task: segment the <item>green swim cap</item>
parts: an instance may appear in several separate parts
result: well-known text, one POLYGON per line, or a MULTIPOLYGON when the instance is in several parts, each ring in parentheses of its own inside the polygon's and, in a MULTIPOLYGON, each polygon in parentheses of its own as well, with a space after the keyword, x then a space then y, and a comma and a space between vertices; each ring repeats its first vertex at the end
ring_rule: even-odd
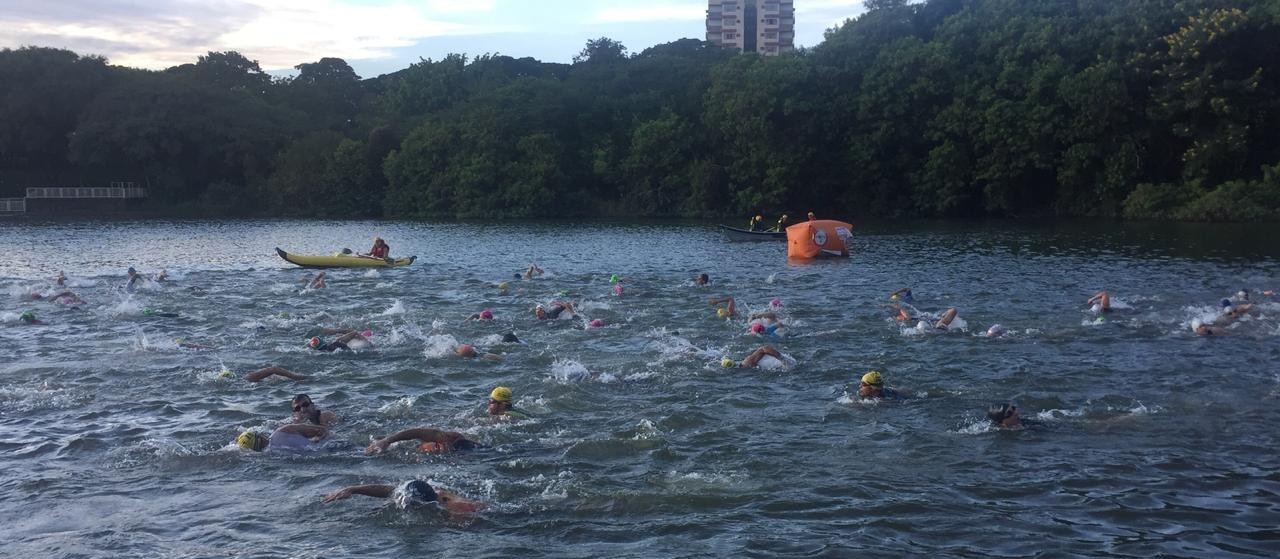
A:
POLYGON ((25 311, 20 316, 20 321, 27 323, 33 323, 36 321, 36 317, 34 313, 30 311, 25 311))
POLYGON ((610 283, 617 283, 621 280, 619 278, 616 274, 612 274, 610 277, 610 283))
POLYGON ((147 308, 143 310, 143 314, 146 316, 151 316, 155 314, 156 313, 155 309, 147 308))

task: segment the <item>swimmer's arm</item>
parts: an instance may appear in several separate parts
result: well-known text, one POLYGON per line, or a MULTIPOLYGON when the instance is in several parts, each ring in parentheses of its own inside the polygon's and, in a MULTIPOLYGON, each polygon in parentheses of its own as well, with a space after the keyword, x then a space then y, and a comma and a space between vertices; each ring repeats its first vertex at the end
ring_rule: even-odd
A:
POLYGON ((366 452, 370 454, 380 453, 392 444, 403 441, 416 440, 423 442, 433 442, 448 446, 452 444, 462 436, 458 433, 448 432, 430 428, 411 428, 394 433, 383 438, 376 440, 367 447, 366 452))
POLYGON ((325 503, 344 499, 353 495, 362 495, 379 498, 389 498, 395 489, 389 485, 384 485, 374 484, 372 485, 362 485, 345 487, 339 490, 322 496, 320 502, 325 503))
POLYGON ((310 439, 321 438, 328 434, 328 428, 319 425, 303 424, 288 424, 279 428, 278 430, 303 436, 310 439))
POLYGON ((903 287, 891 293, 891 296, 896 295, 900 295, 902 294, 910 291, 910 288, 903 287))
POLYGON ((438 502, 450 512, 457 514, 472 514, 485 508, 485 504, 474 501, 464 499, 451 492, 437 488, 433 488, 437 495, 438 502))
POLYGON ((309 378, 304 375, 290 371, 281 367, 275 366, 271 366, 246 374, 243 378, 249 382, 259 382, 273 375, 277 375, 294 380, 301 381, 309 378))
POLYGON ((752 319, 767 318, 771 320, 777 320, 777 316, 775 312, 771 311, 766 311, 752 314, 749 318, 752 319))

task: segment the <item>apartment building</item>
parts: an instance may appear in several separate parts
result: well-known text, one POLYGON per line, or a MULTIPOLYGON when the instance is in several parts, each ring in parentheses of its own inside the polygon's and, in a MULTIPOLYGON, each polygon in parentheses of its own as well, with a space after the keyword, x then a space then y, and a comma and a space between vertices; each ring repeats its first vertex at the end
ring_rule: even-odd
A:
POLYGON ((740 52, 754 52, 766 56, 773 56, 794 48, 794 0, 709 0, 706 21, 706 40, 721 47, 734 49, 740 52))

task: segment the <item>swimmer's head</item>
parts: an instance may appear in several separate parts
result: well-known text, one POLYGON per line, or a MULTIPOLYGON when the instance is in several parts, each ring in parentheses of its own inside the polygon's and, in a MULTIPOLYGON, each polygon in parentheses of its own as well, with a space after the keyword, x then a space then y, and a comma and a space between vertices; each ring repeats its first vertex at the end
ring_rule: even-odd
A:
POLYGON ((1249 301, 1249 291, 1246 289, 1242 289, 1236 293, 1237 299, 1244 301, 1249 301))
POLYGON ((611 284, 615 284, 619 282, 620 280, 618 275, 616 274, 611 274, 609 280, 611 284))
POLYGON ((860 379, 860 383, 869 385, 875 387, 882 387, 884 383, 882 375, 880 372, 872 370, 864 374, 860 379))
POLYGON ((756 322, 751 325, 750 330, 753 334, 762 335, 765 333, 765 329, 764 325, 758 322, 756 322))
POLYGON ((433 488, 426 482, 419 480, 412 480, 399 485, 392 493, 392 499, 400 509, 406 509, 436 502, 438 497, 433 488))
POLYGON ((696 284, 701 285, 705 285, 710 284, 709 275, 705 273, 701 273, 697 278, 696 284))
POLYGON ((473 345, 467 344, 461 344, 455 348, 455 352, 458 356, 468 358, 473 358, 477 356, 477 352, 473 345))
POLYGON ((616 295, 620 295, 623 293, 624 289, 622 284, 618 283, 617 283, 613 285, 613 291, 616 295))
POLYGON ((780 307, 781 306, 781 302, 779 298, 772 298, 769 303, 770 307, 775 308, 775 309, 780 307))
POLYGON ((508 332, 503 335, 502 342, 505 343, 520 343, 519 338, 512 332, 508 332))
POLYGON ((988 337, 998 337, 1006 333, 1006 329, 1002 325, 998 324, 994 324, 987 330, 986 335, 988 337))
POLYGON ((548 315, 544 306, 540 304, 535 306, 534 313, 536 318, 543 319, 547 317, 548 315))
POLYGON ((497 288, 504 291, 507 290, 508 286, 507 282, 503 281, 505 282, 500 282, 497 284, 497 288))
POLYGON ((890 298, 890 300, 896 301, 900 299, 899 295, 897 294, 892 294, 890 298))
POLYGON ((731 368, 735 366, 735 361, 728 357, 723 357, 720 364, 722 368, 731 368))
POLYGON ((30 295, 33 300, 41 300, 44 298, 42 294, 37 293, 34 293, 30 295))
POLYGON ((729 312, 727 308, 718 308, 717 311, 717 316, 721 318, 724 318, 729 316, 729 312))
POLYGON ((127 274, 131 276, 137 274, 137 273, 134 267, 129 267, 127 270, 127 274))
POLYGON ((998 425, 1002 423, 1009 418, 1016 415, 1016 406, 1006 403, 993 405, 988 409, 987 416, 989 420, 998 425))
POLYGON ((30 324, 36 322, 36 318, 35 314, 31 311, 26 311, 21 314, 19 318, 21 322, 30 324))
POLYGON ((489 320, 493 319, 493 314, 490 309, 485 309, 479 312, 479 318, 483 320, 489 320))
POLYGON ((513 399, 513 393, 511 389, 500 385, 492 390, 489 396, 490 400, 508 404, 512 403, 513 399))
POLYGON ((250 431, 245 431, 238 436, 236 440, 236 444, 239 448, 259 452, 263 451, 267 447, 269 439, 262 434, 250 431))
POLYGON ((1101 304, 1099 303, 1095 303, 1090 308, 1091 312, 1097 313, 1102 312, 1103 308, 1101 304))
POLYGON ((1225 298, 1220 301, 1220 305, 1224 308, 1228 308, 1232 306, 1232 304, 1230 300, 1225 298))
POLYGON ((442 444, 437 442, 429 441, 428 442, 424 442, 419 445, 419 451, 427 453, 443 453, 448 449, 442 444))
POLYGON ((307 342, 307 346, 313 349, 320 347, 324 342, 318 337, 311 337, 307 342))
POLYGON ((588 328, 599 328, 605 326, 604 320, 596 318, 598 319, 592 319, 587 325, 588 328))

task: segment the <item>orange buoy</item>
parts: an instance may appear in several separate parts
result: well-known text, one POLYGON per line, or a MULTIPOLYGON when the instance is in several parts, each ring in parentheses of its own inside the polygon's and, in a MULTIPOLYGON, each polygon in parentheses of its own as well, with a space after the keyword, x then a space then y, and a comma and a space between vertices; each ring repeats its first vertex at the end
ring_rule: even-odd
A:
POLYGON ((852 225, 848 223, 834 220, 814 220, 795 224, 786 228, 788 243, 788 258, 807 259, 830 257, 850 257, 849 248, 852 225))

